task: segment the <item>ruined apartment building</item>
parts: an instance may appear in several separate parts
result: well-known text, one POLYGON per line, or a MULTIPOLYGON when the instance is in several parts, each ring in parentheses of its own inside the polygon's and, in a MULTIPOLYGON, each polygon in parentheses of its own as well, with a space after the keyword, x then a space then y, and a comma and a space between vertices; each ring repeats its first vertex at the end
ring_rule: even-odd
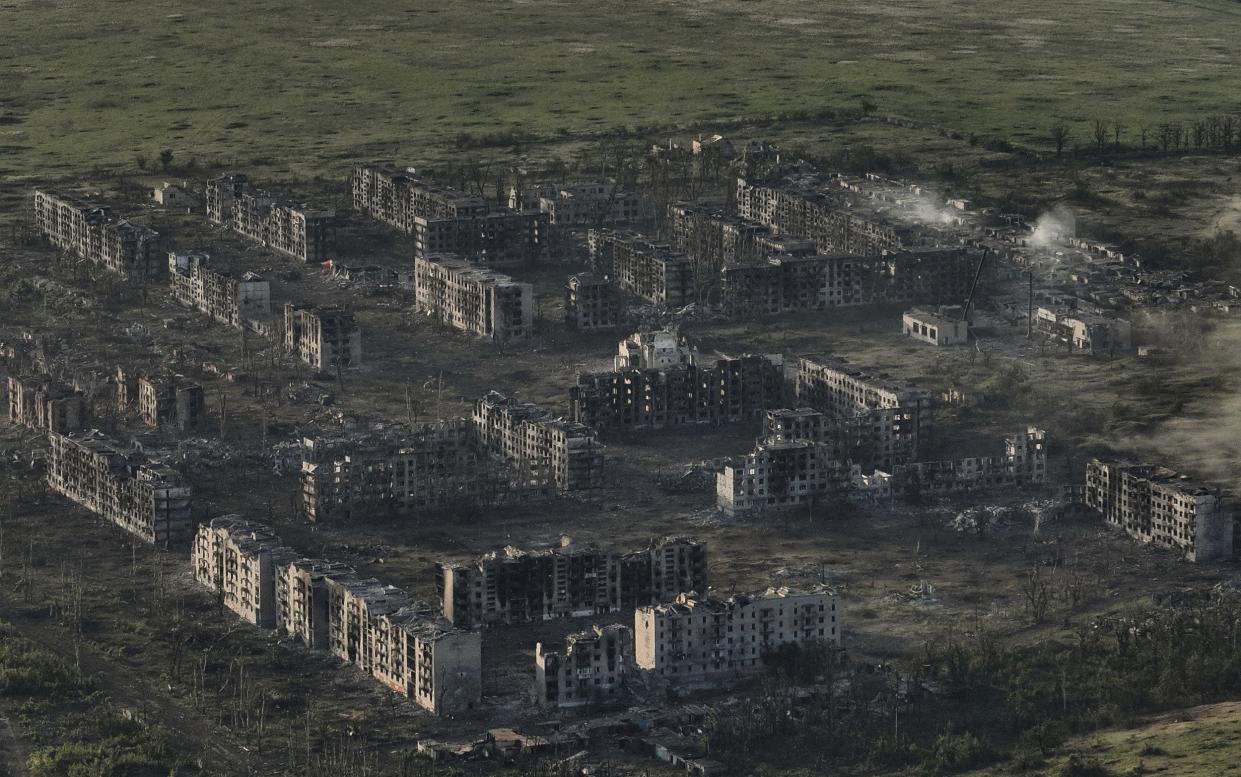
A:
POLYGON ((194 534, 191 507, 192 488, 179 474, 168 468, 126 453, 98 433, 64 435, 51 431, 47 481, 50 488, 98 515, 150 543, 163 547, 189 542, 194 534))
POLYGON ((363 580, 354 575, 327 577, 329 625, 328 650, 334 655, 360 669, 394 691, 413 700, 424 708, 438 715, 461 713, 474 708, 481 703, 481 638, 479 632, 457 629, 440 618, 426 605, 411 601, 403 591, 371 579, 363 580))
POLYGON ((1219 489, 1189 479, 1165 467, 1093 459, 1087 464, 1085 497, 1087 505, 1101 514, 1108 525, 1121 530, 1141 542, 1178 553, 1191 562, 1225 561, 1231 558, 1233 549, 1233 516, 1224 503, 1219 489))
POLYGON ((492 455, 512 464, 528 484, 546 484, 561 493, 599 488, 603 483, 604 447, 599 441, 595 430, 581 423, 551 418, 549 413, 533 404, 519 403, 493 391, 475 403, 472 417, 476 438, 492 455))
POLYGON ((572 708, 589 705, 615 703, 623 699, 626 691, 627 669, 632 661, 633 633, 627 626, 613 624, 593 627, 566 637, 563 648, 554 651, 540 642, 536 644, 534 693, 537 703, 541 706, 572 708))
POLYGON ((607 614, 657 602, 668 601, 683 591, 707 590, 707 552, 705 544, 692 539, 668 537, 651 543, 647 548, 623 554, 603 550, 593 545, 578 545, 566 538, 550 549, 527 551, 510 546, 491 552, 470 563, 447 563, 439 565, 436 579, 445 617, 455 624, 488 626, 607 614))
POLYGON ((588 241, 592 270, 608 278, 622 290, 657 306, 668 308, 678 308, 689 304, 695 300, 694 272, 689 256, 674 251, 671 246, 652 242, 635 232, 604 229, 591 229, 588 234, 588 241))
POLYGON ((509 187, 508 207, 515 210, 536 210, 546 214, 551 224, 560 227, 595 227, 627 223, 646 219, 651 215, 642 197, 636 192, 624 189, 613 181, 601 182, 596 181, 561 184, 540 183, 509 187))
POLYGON ((827 355, 800 356, 796 364, 795 396, 798 405, 821 411, 832 417, 847 418, 866 414, 873 422, 877 431, 873 460, 876 466, 890 467, 898 463, 912 461, 932 428, 932 399, 929 392, 880 373, 872 373, 853 365, 843 358, 827 355))
POLYGON ((159 246, 160 236, 154 230, 114 216, 107 206, 86 201, 51 190, 37 190, 34 195, 34 214, 36 230, 55 247, 80 259, 130 279, 162 279, 167 269, 159 246))
POLYGON ((549 258, 550 241, 549 215, 536 211, 521 212, 493 204, 482 198, 435 184, 417 176, 410 168, 401 168, 388 161, 355 167, 351 179, 354 209, 397 228, 413 238, 415 258, 449 254, 467 257, 476 264, 494 266, 534 263, 549 258))
POLYGON ((60 433, 68 433, 82 430, 88 422, 90 415, 90 406, 83 393, 46 375, 30 376, 11 376, 7 379, 8 405, 8 418, 11 423, 41 430, 60 433))
POLYGON ((242 235, 271 249, 308 263, 320 263, 331 258, 335 244, 336 222, 334 210, 289 203, 269 192, 251 186, 245 175, 230 174, 208 180, 206 187, 206 208, 208 218, 213 222, 227 226, 242 235))
POLYGON ((270 283, 260 275, 248 271, 239 278, 210 268, 210 256, 204 253, 183 253, 169 252, 168 267, 171 294, 178 303, 204 313, 217 322, 239 329, 247 326, 248 322, 265 321, 270 320, 270 283))
POLYGON ((617 287, 606 279, 589 272, 570 275, 564 287, 565 322, 567 327, 580 331, 593 331, 611 329, 620 325, 623 314, 623 306, 617 287))
POLYGON ((282 544, 274 532, 267 526, 244 520, 240 515, 224 515, 199 526, 191 551, 191 565, 195 580, 217 596, 225 607, 250 624, 269 629, 277 629, 281 614, 277 605, 276 582, 277 570, 297 560, 297 554, 282 544))
POLYGON ((719 305, 721 312, 736 317, 822 310, 840 307, 881 304, 945 304, 963 299, 969 291, 974 271, 972 254, 962 249, 918 246, 879 256, 861 256, 841 253, 800 255, 772 254, 754 263, 724 267, 721 271, 719 305))
POLYGON ((511 277, 475 266, 462 259, 448 256, 415 258, 415 299, 416 309, 453 329, 489 339, 496 343, 527 339, 533 335, 535 307, 532 284, 514 281, 511 277))
POLYGON ((287 302, 284 307, 284 332, 286 349, 317 370, 343 369, 361 366, 362 360, 361 334, 353 313, 336 307, 300 307, 287 302))
POLYGON ((964 311, 962 307, 958 306, 935 310, 915 309, 902 314, 902 331, 907 337, 936 346, 945 347, 967 344, 969 336, 969 322, 963 319, 964 311))
POLYGON ((146 376, 137 378, 137 404, 140 417, 148 427, 172 427, 184 432, 204 429, 207 422, 205 395, 202 385, 178 375, 146 376))
POLYGON ((398 437, 378 435, 344 441, 304 440, 302 479, 303 510, 310 520, 344 522, 379 516, 416 516, 424 512, 466 507, 501 505, 537 494, 525 494, 515 471, 496 461, 477 440, 471 419, 450 419, 420 426, 398 437))
POLYGON ((1132 351, 1132 328, 1128 321, 1086 311, 1068 311, 1039 307, 1035 315, 1034 325, 1037 331, 1050 341, 1064 346, 1070 352, 1076 354, 1113 356, 1132 351))
POLYGON ((739 177, 736 184, 735 205, 738 217, 768 226, 783 233, 811 240, 822 250, 858 256, 870 256, 899 251, 919 242, 916 231, 906 225, 887 221, 829 181, 777 181, 770 184, 750 181, 739 177))
POLYGON ((785 391, 782 365, 765 356, 748 354, 735 357, 723 357, 660 369, 627 368, 623 370, 577 375, 577 385, 570 388, 570 410, 573 420, 592 427, 602 434, 634 429, 659 429, 687 425, 720 425, 739 422, 759 416, 763 411, 783 405, 785 391))
POLYGON ((349 567, 320 560, 302 559, 284 545, 270 528, 233 515, 217 518, 199 529, 190 557, 196 581, 220 597, 223 604, 249 623, 300 639, 309 648, 325 650, 436 714, 450 714, 474 708, 481 699, 481 642, 478 634, 454 628, 428 606, 411 601, 403 591, 373 579, 361 579, 349 567))
POLYGON ((851 419, 832 418, 808 409, 774 411, 768 414, 765 432, 753 452, 738 460, 726 462, 716 476, 717 508, 729 517, 756 517, 770 512, 800 508, 831 507, 832 500, 875 501, 894 497, 927 498, 951 496, 986 489, 1038 487, 1046 481, 1046 432, 1033 426, 1005 437, 1005 455, 898 464, 886 471, 877 469, 868 474, 853 456, 859 450, 864 457, 880 432, 855 425, 851 419))
POLYGON ((684 593, 671 602, 639 608, 635 613, 634 652, 636 666, 659 684, 690 687, 722 687, 763 671, 767 654, 785 645, 839 647, 842 642, 835 595, 821 587, 806 592, 781 588, 769 588, 764 594, 735 596, 725 600, 684 593))
POLYGON ((327 651, 329 644, 329 602, 328 579, 354 574, 352 568, 342 563, 319 559, 296 559, 285 565, 277 565, 275 581, 276 590, 275 597, 278 609, 278 627, 281 633, 299 641, 308 648, 327 651))
POLYGON ((634 333, 618 344, 617 353, 613 359, 614 369, 618 371, 629 369, 667 369, 696 363, 701 358, 698 350, 673 329, 658 330, 634 333))

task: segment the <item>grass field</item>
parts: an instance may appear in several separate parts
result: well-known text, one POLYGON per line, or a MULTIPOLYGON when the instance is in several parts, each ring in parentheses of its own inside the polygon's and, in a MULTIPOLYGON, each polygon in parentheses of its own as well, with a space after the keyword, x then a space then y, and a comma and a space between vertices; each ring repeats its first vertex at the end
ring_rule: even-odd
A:
POLYGON ((878 110, 985 135, 1044 145, 1047 127, 1061 120, 1075 127, 1074 142, 1088 143, 1089 123, 1097 118, 1137 125, 1238 109, 1234 70, 1241 55, 1230 43, 1241 30, 1241 6, 1234 2, 1099 1, 1052 0, 1035 8, 1015 0, 975 3, 958 0, 856 3, 798 0, 698 2, 461 2, 397 5, 369 0, 348 3, 221 0, 208 6, 176 0, 154 3, 9 0, 0 7, 0 176, 46 175, 99 166, 133 165, 135 153, 153 159, 166 146, 185 159, 258 167, 261 159, 306 172, 369 154, 415 157, 449 146, 457 134, 510 131, 552 135, 620 126, 705 126, 722 119, 858 107, 865 98, 878 110))

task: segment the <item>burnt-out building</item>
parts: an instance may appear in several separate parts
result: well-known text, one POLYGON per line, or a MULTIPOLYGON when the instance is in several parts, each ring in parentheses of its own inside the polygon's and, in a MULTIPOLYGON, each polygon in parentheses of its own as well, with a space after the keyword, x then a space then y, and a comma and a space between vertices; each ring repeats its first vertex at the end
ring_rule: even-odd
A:
POLYGON ((603 481, 604 447, 593 428, 578 422, 553 417, 545 410, 533 404, 516 402, 494 391, 476 401, 473 414, 474 433, 479 443, 493 455, 515 467, 525 481, 531 484, 545 484, 558 492, 580 491, 600 487, 603 481))
POLYGON ((417 310, 453 329, 500 343, 526 339, 533 335, 535 306, 532 284, 515 281, 510 277, 470 263, 456 256, 437 256, 415 258, 415 303, 417 310))
POLYGON ((210 256, 201 252, 183 253, 171 252, 168 256, 170 293, 178 303, 201 312, 217 322, 239 329, 251 322, 270 320, 270 282, 259 275, 248 271, 239 277, 211 268, 210 256))
POLYGON ((621 322, 623 306, 617 287, 607 279, 590 272, 571 275, 565 284, 564 293, 565 322, 568 327, 580 331, 592 331, 616 328, 621 322))
POLYGON ((449 254, 461 256, 479 266, 500 266, 535 263, 548 259, 551 244, 549 215, 536 210, 518 211, 428 180, 407 167, 400 167, 387 161, 355 167, 350 180, 355 210, 397 228, 412 238, 415 258, 449 254))
POLYGON ((202 385, 178 375, 159 376, 145 376, 137 378, 137 404, 140 417, 147 426, 155 427, 168 426, 185 432, 204 429, 207 422, 205 395, 202 385))
POLYGON ((35 228, 49 243, 66 253, 129 279, 144 280, 162 280, 167 270, 160 247, 160 234, 154 230, 114 215, 108 206, 50 190, 36 190, 33 200, 35 228))
POLYGON ((690 258, 667 244, 654 242, 636 232, 605 229, 591 229, 587 235, 592 269, 595 273, 611 280, 618 288, 654 305, 667 308, 678 308, 689 304, 696 299, 693 265, 690 258))
POLYGON ((86 396, 71 386, 57 381, 46 375, 28 376, 11 376, 7 379, 8 407, 9 422, 35 429, 64 433, 82 430, 90 420, 90 408, 86 396))
POLYGON ((614 624, 605 626, 594 626, 566 637, 563 646, 555 650, 539 641, 535 649, 535 669, 534 696, 539 706, 562 707, 567 708, 600 704, 615 704, 625 698, 628 674, 633 662, 633 637, 631 629, 623 625, 614 624))
POLYGON ((51 431, 47 481, 50 488, 149 543, 164 547, 190 542, 194 533, 191 507, 192 487, 174 470, 126 451, 98 433, 62 434, 51 431))
POLYGON ((223 225, 264 246, 307 263, 318 263, 331 259, 336 237, 336 215, 334 210, 291 202, 269 191, 252 186, 244 175, 229 174, 208 180, 206 188, 206 209, 209 220, 223 225))
POLYGON ((338 307, 322 306, 302 306, 286 303, 284 307, 284 332, 286 349, 317 370, 343 369, 360 366, 362 362, 362 350, 361 333, 353 313, 338 307))
POLYGON ((707 589, 707 553, 705 544, 686 538, 665 538, 651 543, 647 548, 623 554, 573 542, 563 537, 560 544, 549 549, 523 550, 511 546, 485 554, 472 563, 440 563, 436 579, 444 616, 456 625, 490 625, 532 622, 612 613, 674 598, 680 592, 707 589))
POLYGON ((760 416, 766 410, 785 404, 785 388, 781 364, 761 354, 701 360, 664 368, 626 368, 614 371, 578 375, 577 384, 570 389, 571 418, 605 433, 636 429, 657 429, 688 425, 724 425, 760 416))

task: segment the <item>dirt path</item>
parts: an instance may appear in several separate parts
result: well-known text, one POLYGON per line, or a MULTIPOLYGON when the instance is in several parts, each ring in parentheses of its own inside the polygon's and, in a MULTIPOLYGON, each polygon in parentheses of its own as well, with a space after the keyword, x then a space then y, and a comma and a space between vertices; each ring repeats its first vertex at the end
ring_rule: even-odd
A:
MULTIPOLYGON (((59 625, 26 617, 11 607, 8 601, 0 600, 0 617, 14 625, 22 635, 45 649, 60 655, 72 664, 80 661, 82 674, 119 706, 137 711, 148 724, 162 724, 172 731, 179 752, 192 759, 200 759, 204 768, 220 773, 239 776, 265 774, 273 771, 257 757, 245 751, 228 730, 166 695, 156 679, 136 676, 135 671, 120 661, 95 652, 85 645, 75 648, 74 642, 59 625)), ((10 751, 1 726, 0 728, 0 766, 10 751)), ((0 773, 24 774, 24 756, 21 771, 0 773)))

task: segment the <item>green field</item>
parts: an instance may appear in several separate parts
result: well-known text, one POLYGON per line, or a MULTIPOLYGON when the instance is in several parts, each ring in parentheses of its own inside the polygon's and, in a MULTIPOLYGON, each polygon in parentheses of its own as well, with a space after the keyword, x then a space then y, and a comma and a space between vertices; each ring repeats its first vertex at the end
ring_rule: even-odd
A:
POLYGON ((97 167, 133 167, 135 154, 152 159, 166 146, 184 160, 255 167, 287 165, 296 172, 331 172, 323 166, 372 155, 419 158, 451 146, 458 133, 522 132, 544 137, 618 127, 710 129, 715 122, 823 110, 857 110, 865 98, 879 112, 1016 142, 1046 146, 1047 127, 1062 120, 1075 128, 1071 143, 1088 144, 1093 119, 1120 120, 1136 138, 1138 125, 1236 111, 1241 4, 1219 0, 1195 2, 1054 0, 1034 6, 1013 0, 978 3, 950 0, 853 2, 808 0, 693 2, 485 2, 423 3, 223 0, 206 5, 176 0, 155 3, 9 0, 0 9, 0 178, 60 175, 97 167))

